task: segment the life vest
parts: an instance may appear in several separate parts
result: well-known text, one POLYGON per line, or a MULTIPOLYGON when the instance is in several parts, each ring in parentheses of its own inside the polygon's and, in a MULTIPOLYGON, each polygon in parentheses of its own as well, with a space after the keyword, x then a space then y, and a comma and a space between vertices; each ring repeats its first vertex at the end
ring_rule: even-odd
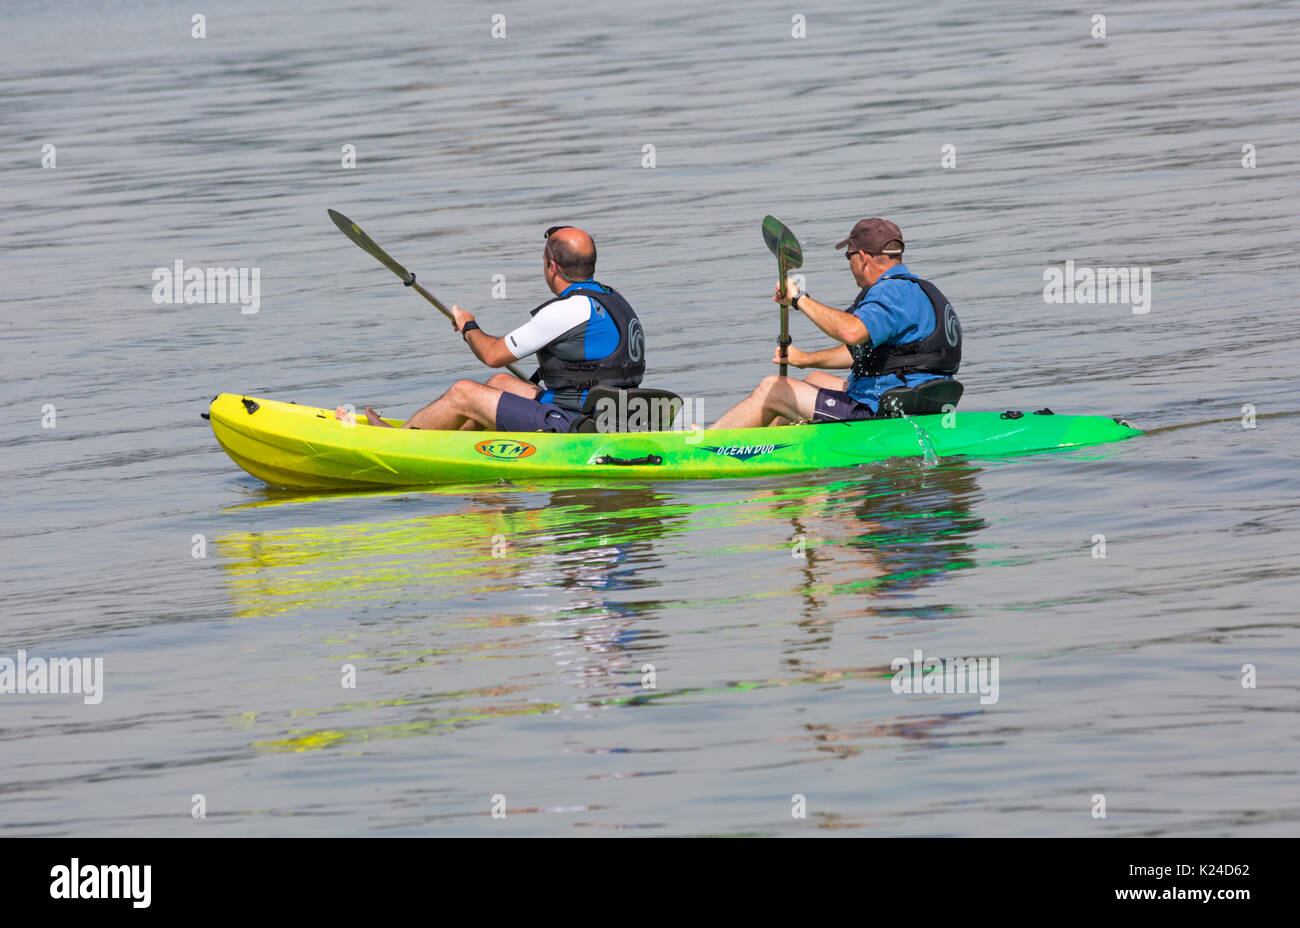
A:
POLYGON ((596 282, 597 289, 583 289, 571 290, 534 308, 530 315, 535 315, 548 305, 579 294, 596 300, 618 327, 619 340, 615 349, 602 358, 586 360, 582 357, 586 324, 578 325, 566 335, 536 352, 539 368, 533 376, 533 383, 543 379, 547 389, 558 394, 579 394, 575 404, 581 405, 580 393, 598 385, 613 388, 639 387, 645 371, 645 339, 639 319, 629 303, 619 293, 596 282))
MULTIPOLYGON (((908 373, 921 372, 948 375, 954 374, 960 369, 962 334, 959 320, 951 304, 936 286, 929 281, 909 275, 882 276, 877 282, 884 280, 909 280, 921 286, 932 306, 935 316, 934 330, 923 339, 903 344, 870 345, 848 345, 854 361, 851 373, 854 378, 877 377, 889 373, 895 373, 902 377, 908 373)), ((863 301, 872 287, 864 287, 846 312, 852 313, 863 301)))

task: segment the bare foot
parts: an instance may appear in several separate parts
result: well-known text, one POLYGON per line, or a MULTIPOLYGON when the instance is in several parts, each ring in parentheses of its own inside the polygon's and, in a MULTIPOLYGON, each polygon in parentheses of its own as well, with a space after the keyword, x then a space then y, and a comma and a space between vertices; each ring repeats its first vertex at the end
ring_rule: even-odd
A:
POLYGON ((367 406, 365 410, 366 419, 370 425, 374 426, 392 428, 393 426, 383 420, 378 413, 374 411, 372 407, 367 406))

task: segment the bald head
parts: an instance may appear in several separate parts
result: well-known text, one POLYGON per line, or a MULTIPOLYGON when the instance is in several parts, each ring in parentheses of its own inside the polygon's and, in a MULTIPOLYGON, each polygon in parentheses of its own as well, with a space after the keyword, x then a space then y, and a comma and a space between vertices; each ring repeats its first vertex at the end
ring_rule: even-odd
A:
POLYGON ((571 282, 590 279, 594 276, 597 254, 593 239, 583 230, 573 227, 566 227, 558 230, 548 237, 544 253, 546 261, 554 261, 563 277, 571 282))

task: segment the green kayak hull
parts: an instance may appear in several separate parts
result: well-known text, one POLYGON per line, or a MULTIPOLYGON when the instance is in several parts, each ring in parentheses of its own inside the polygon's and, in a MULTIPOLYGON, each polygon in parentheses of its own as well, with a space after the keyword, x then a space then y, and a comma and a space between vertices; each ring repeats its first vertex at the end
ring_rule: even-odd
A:
POLYGON ((1127 423, 1110 417, 1006 412, 963 412, 906 418, 734 430, 575 434, 400 430, 339 421, 333 411, 234 394, 220 394, 210 403, 209 418, 218 443, 241 468, 270 485, 298 488, 353 488, 565 478, 653 480, 735 478, 852 466, 883 459, 924 456, 998 456, 1119 441, 1142 433, 1127 423))

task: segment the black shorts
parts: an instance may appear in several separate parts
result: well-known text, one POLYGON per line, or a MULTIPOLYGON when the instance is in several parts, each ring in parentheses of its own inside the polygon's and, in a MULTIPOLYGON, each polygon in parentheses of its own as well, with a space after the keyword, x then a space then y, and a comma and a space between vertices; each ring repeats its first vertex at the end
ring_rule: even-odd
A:
POLYGON ((497 431, 520 432, 567 432, 571 423, 579 417, 580 413, 565 409, 553 403, 543 403, 508 392, 503 392, 499 400, 496 412, 496 427, 497 431))
POLYGON ((815 399, 813 422, 818 423, 845 421, 854 421, 875 418, 875 412, 870 406, 853 398, 846 392, 820 388, 815 399))

